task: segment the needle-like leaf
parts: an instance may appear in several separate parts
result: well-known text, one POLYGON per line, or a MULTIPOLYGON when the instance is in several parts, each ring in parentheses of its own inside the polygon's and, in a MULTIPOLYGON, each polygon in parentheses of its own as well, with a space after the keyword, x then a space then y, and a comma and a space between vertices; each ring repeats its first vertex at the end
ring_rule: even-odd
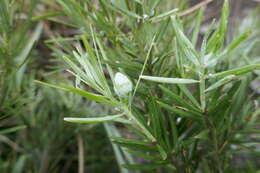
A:
POLYGON ((161 77, 147 76, 144 75, 140 76, 140 78, 146 80, 156 82, 162 83, 177 84, 189 84, 198 83, 199 81, 193 79, 189 79, 175 78, 171 78, 161 77))
POLYGON ((109 121, 113 121, 118 118, 124 115, 122 114, 118 114, 120 115, 114 115, 102 117, 85 118, 76 118, 72 117, 64 118, 64 121, 75 123, 88 123, 86 124, 93 123, 100 123, 109 121))

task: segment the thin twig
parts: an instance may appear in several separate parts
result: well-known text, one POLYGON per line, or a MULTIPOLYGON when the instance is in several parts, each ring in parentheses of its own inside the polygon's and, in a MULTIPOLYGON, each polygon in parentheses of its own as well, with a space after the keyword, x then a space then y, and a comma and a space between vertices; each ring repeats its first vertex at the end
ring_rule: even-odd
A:
POLYGON ((203 1, 190 8, 178 15, 178 16, 182 17, 190 14, 196 11, 196 10, 205 6, 214 0, 206 0, 204 1, 203 1))
POLYGON ((78 138, 78 154, 79 164, 79 168, 78 173, 84 173, 84 147, 83 140, 81 136, 82 135, 78 135, 77 140, 78 138))

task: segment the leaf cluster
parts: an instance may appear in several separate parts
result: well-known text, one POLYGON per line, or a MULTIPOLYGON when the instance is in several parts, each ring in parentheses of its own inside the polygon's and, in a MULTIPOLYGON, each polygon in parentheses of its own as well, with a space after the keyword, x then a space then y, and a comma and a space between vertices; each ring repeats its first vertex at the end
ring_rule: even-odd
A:
MULTIPOLYGON (((202 8, 195 16, 195 23, 190 22, 186 19, 179 16, 178 10, 174 9, 158 14, 156 10, 161 7, 159 1, 116 1, 110 2, 101 0, 97 6, 93 6, 92 1, 88 1, 58 0, 57 3, 61 5, 64 13, 75 28, 80 30, 81 34, 74 37, 82 44, 76 44, 77 52, 70 51, 71 49, 60 51, 57 47, 52 46, 58 56, 63 58, 71 72, 75 76, 77 85, 73 86, 62 85, 58 86, 48 85, 78 94, 86 98, 105 105, 114 116, 80 119, 66 117, 66 121, 85 123, 92 123, 110 121, 118 122, 129 128, 134 137, 130 138, 120 137, 111 137, 112 142, 118 145, 131 154, 145 159, 146 163, 124 164, 125 168, 136 170, 159 169, 164 171, 179 172, 195 172, 199 170, 206 172, 226 172, 232 170, 232 157, 237 153, 248 153, 258 156, 259 152, 256 148, 256 144, 260 140, 253 135, 259 133, 257 129, 258 123, 259 108, 254 103, 249 90, 251 80, 257 77, 260 64, 256 62, 244 65, 234 66, 230 63, 229 57, 236 55, 235 51, 249 36, 251 32, 247 30, 227 44, 225 40, 226 36, 229 13, 229 1, 225 0, 221 14, 221 18, 216 30, 211 26, 205 34, 200 45, 198 45, 199 32, 204 10, 202 8), (119 97, 113 89, 115 81, 113 76, 117 71, 126 75, 136 85, 132 93, 126 98, 119 97), (191 24, 195 26, 189 34, 186 30, 191 24)), ((58 44, 67 44, 65 39, 56 38, 50 41, 58 44)))

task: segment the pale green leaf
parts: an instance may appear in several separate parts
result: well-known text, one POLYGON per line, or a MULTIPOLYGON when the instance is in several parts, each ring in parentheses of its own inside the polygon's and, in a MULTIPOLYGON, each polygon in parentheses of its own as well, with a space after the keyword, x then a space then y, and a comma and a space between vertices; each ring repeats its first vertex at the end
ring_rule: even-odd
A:
POLYGON ((110 121, 112 121, 124 115, 122 114, 118 114, 120 115, 116 115, 101 117, 85 118, 74 118, 70 117, 68 118, 64 118, 64 121, 75 123, 87 123, 85 124, 94 123, 100 123, 110 121))
POLYGON ((232 80, 236 78, 236 76, 234 75, 229 75, 231 76, 227 76, 220 80, 215 83, 205 90, 205 92, 207 92, 217 88, 225 84, 226 84, 232 80))
POLYGON ((170 16, 174 14, 176 14, 176 11, 177 13, 179 9, 175 8, 176 9, 173 9, 164 13, 158 15, 151 18, 151 20, 156 19, 160 19, 170 16))
POLYGON ((147 80, 155 82, 163 83, 176 84, 187 84, 198 83, 199 81, 192 79, 175 78, 173 78, 159 77, 151 76, 147 76, 143 75, 139 77, 142 79, 147 80))

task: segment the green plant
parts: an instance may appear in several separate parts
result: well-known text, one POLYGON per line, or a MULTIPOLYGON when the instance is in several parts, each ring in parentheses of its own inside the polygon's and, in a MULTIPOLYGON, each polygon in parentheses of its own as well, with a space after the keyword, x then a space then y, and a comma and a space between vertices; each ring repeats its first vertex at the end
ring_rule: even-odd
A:
MULTIPOLYGON (((112 141, 125 149, 128 153, 146 159, 140 163, 122 165, 126 168, 135 170, 160 169, 165 172, 185 172, 189 173, 198 171, 207 172, 229 172, 233 170, 232 157, 238 152, 244 152, 259 155, 255 144, 260 140, 252 135, 259 133, 256 128, 258 124, 259 108, 253 102, 252 96, 247 93, 252 79, 256 75, 255 71, 260 68, 260 64, 252 64, 236 67, 229 62, 230 55, 240 43, 247 39, 250 32, 246 31, 226 46, 225 41, 229 12, 228 0, 225 1, 218 29, 214 30, 210 27, 204 37, 199 50, 195 49, 203 14, 202 8, 196 16, 195 26, 190 34, 192 39, 184 31, 192 25, 186 19, 181 19, 179 13, 174 9, 164 13, 151 13, 157 8, 161 7, 159 1, 115 1, 111 3, 102 0, 96 8, 89 2, 67 0, 56 1, 62 6, 65 14, 72 22, 70 26, 81 29, 81 34, 73 38, 82 42, 76 46, 77 50, 72 52, 71 48, 59 50, 55 49, 56 54, 63 57, 76 79, 75 86, 65 85, 55 85, 39 82, 52 87, 78 94, 86 98, 107 106, 103 108, 113 116, 106 116, 82 118, 65 118, 66 121, 80 123, 95 123, 113 121, 122 124, 130 129, 132 137, 111 137, 112 141), (130 92, 132 83, 135 87, 130 92), (121 90, 120 85, 127 86, 121 90), (121 76, 118 82, 117 75, 121 76)), ((60 37, 53 42, 60 42, 60 37)))
MULTIPOLYGON (((112 152, 110 148, 108 139, 105 138, 104 130, 100 127, 95 126, 79 127, 65 125, 62 120, 64 116, 68 116, 72 114, 88 116, 96 114, 95 104, 88 104, 79 96, 61 91, 56 91, 46 87, 38 87, 38 85, 32 82, 29 88, 26 98, 30 104, 26 106, 27 114, 16 117, 15 121, 25 125, 26 125, 26 129, 18 132, 9 137, 15 139, 15 143, 19 146, 18 150, 4 148, 6 149, 1 153, 2 163, 5 166, 1 169, 1 172, 11 172, 15 169, 20 172, 26 171, 35 172, 74 172, 79 168, 78 161, 83 162, 85 170, 90 171, 96 171, 104 169, 109 166, 112 171, 117 169, 117 166, 112 167, 109 165, 114 163, 113 155, 110 156, 112 152), (81 139, 84 145, 80 151, 84 153, 89 157, 81 156, 80 154, 78 145, 80 145, 79 139, 81 139), (99 139, 99 144, 93 143, 93 138, 99 139), (102 162, 102 167, 98 167, 95 162, 102 162), (99 151, 94 153, 91 150, 95 148, 99 151), (102 147, 102 145, 108 145, 98 150, 98 147, 102 147), (82 135, 88 131, 88 135, 82 135), (102 157, 99 155, 105 155, 102 157)), ((48 77, 48 81, 53 81, 49 75, 48 77)), ((60 76, 59 81, 64 80, 60 76)), ((55 75, 55 80, 59 78, 55 75)))
POLYGON ((95 103, 87 103, 79 96, 44 87, 40 87, 32 81, 36 78, 43 79, 50 82, 59 81, 68 81, 64 76, 53 72, 48 73, 44 63, 49 60, 49 54, 43 48, 43 44, 42 40, 45 36, 43 26, 43 22, 35 14, 44 11, 46 6, 44 6, 47 1, 42 2, 38 0, 22 1, 1 0, 0 3, 0 172, 11 172, 15 173, 24 172, 74 172, 83 165, 78 166, 78 160, 83 163, 84 169, 91 172, 103 170, 109 167, 112 173, 118 169, 110 146, 104 130, 101 126, 90 126, 86 127, 64 126, 63 117, 73 114, 82 115, 96 115, 95 103), (98 139, 98 144, 92 142, 93 138, 98 139), (88 130, 88 137, 83 135, 88 130), (83 153, 87 154, 89 157, 84 157, 83 153), (102 166, 97 165, 97 163, 102 162, 102 166), (93 149, 99 151, 93 153, 93 149), (88 110, 91 106, 92 110, 88 110))
POLYGON ((2 141, 9 141, 8 137, 2 136, 9 133, 26 128, 26 126, 12 122, 12 117, 22 115, 25 111, 22 106, 27 103, 27 100, 23 97, 25 93, 25 88, 28 87, 29 83, 28 81, 31 79, 31 75, 26 75, 26 71, 29 61, 29 55, 35 43, 39 38, 42 31, 42 25, 39 23, 31 34, 29 29, 32 23, 30 19, 32 15, 32 9, 36 6, 37 2, 33 0, 28 6, 28 15, 26 19, 22 19, 20 11, 24 4, 20 2, 21 3, 11 3, 11 1, 5 0, 0 2, 0 70, 0 117, 1 121, 0 126, 1 128, 0 133, 2 141), (30 33, 32 37, 27 37, 30 33))

